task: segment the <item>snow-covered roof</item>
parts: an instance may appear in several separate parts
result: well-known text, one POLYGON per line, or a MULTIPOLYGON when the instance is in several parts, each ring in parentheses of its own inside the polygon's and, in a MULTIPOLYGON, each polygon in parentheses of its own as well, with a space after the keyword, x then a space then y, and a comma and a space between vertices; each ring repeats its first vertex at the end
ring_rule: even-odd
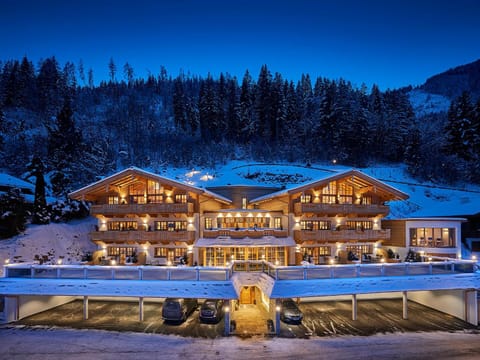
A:
POLYGON ((26 295, 77 296, 88 295, 93 297, 97 296, 120 297, 156 297, 209 298, 236 299, 238 295, 230 281, 195 281, 135 280, 107 280, 59 279, 35 279, 13 278, 0 278, 0 294, 7 295, 26 295))
POLYGON ((35 187, 35 185, 31 183, 15 177, 5 173, 0 173, 0 187, 17 188, 18 188, 31 191, 33 194, 35 187))

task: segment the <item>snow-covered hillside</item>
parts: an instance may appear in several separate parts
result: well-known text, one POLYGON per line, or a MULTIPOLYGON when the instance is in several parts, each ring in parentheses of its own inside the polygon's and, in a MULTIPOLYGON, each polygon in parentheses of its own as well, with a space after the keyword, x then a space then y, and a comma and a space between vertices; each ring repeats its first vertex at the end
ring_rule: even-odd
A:
MULTIPOLYGON (((47 256, 50 262, 55 262, 61 258, 63 262, 68 264, 79 262, 84 254, 89 251, 93 251, 97 248, 89 239, 89 232, 93 231, 96 220, 92 218, 82 220, 78 220, 67 223, 53 223, 46 225, 29 225, 24 233, 10 239, 0 240, 0 264, 4 264, 6 260, 18 262, 30 262, 34 260, 36 256, 42 258, 47 256)), ((3 267, 0 267, 0 276, 3 276, 3 267)))
POLYGON ((426 114, 433 113, 444 112, 448 111, 450 104, 450 99, 444 96, 435 94, 428 93, 422 90, 418 89, 414 89, 408 93, 410 102, 417 116, 422 116, 426 114))

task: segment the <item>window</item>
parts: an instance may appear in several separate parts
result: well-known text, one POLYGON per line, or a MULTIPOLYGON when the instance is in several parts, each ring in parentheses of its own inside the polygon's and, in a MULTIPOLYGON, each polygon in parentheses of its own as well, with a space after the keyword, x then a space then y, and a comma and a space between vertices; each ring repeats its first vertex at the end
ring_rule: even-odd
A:
POLYGON ((213 223, 212 218, 206 217, 205 220, 205 229, 212 229, 213 227, 213 223))
POLYGON ((456 247, 455 228, 410 228, 410 246, 427 247, 456 247))
POLYGON ((330 221, 309 220, 303 220, 300 222, 301 228, 301 230, 308 230, 312 231, 323 230, 327 230, 331 229, 330 221))
POLYGON ((154 230, 159 231, 186 231, 187 229, 187 222, 185 221, 155 221, 154 226, 154 230))
POLYGON ((346 221, 345 225, 348 230, 359 230, 357 231, 369 230, 373 229, 373 222, 371 221, 346 221))
POLYGON ((246 197, 242 197, 242 209, 247 209, 247 199, 246 197))
POLYGON ((116 195, 111 196, 113 195, 109 196, 108 197, 108 204, 111 205, 115 205, 119 204, 119 197, 116 195))
POLYGON ((131 256, 135 254, 136 254, 136 248, 134 247, 108 247, 107 250, 107 255, 110 256, 123 256, 121 255, 127 256, 131 256))
POLYGON ((347 245, 345 249, 347 253, 351 252, 356 255, 359 259, 361 258, 363 254, 372 254, 373 252, 373 246, 371 245, 347 245))
POLYGON ((110 231, 120 231, 137 230, 138 228, 138 223, 134 221, 112 221, 107 223, 107 229, 110 231))
POLYGON ((168 251, 168 249, 163 247, 156 247, 154 250, 154 257, 167 257, 168 251))
POLYGON ((185 194, 176 194, 175 197, 175 203, 187 203, 187 195, 185 194))
POLYGON ((300 202, 303 203, 311 203, 312 198, 311 194, 302 194, 300 198, 300 202))
POLYGON ((283 229, 282 224, 282 218, 280 217, 275 217, 274 220, 274 228, 277 229, 283 229))
POLYGON ((130 203, 137 204, 144 204, 146 203, 146 199, 145 186, 143 183, 136 183, 129 185, 129 187, 130 203))
POLYGON ((321 202, 325 204, 332 204, 336 203, 337 199, 337 189, 336 182, 330 182, 329 184, 322 189, 322 193, 321 202))

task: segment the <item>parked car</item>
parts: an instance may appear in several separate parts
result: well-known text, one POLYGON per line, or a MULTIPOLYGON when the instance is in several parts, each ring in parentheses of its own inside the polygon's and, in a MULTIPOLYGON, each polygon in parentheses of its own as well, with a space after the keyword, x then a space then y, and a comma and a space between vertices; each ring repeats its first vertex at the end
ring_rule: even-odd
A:
POLYGON ((283 322, 288 323, 297 324, 301 323, 301 322, 303 318, 303 314, 298 307, 298 305, 291 299, 283 299, 281 302, 280 318, 283 322))
POLYGON ((217 323, 223 318, 224 314, 224 301, 220 299, 206 299, 203 303, 200 309, 199 318, 201 322, 208 323, 217 323))
POLYGON ((195 311, 198 306, 198 302, 197 299, 170 298, 169 298, 167 298, 162 306, 162 317, 164 321, 169 322, 174 322, 178 323, 183 322, 187 319, 190 314, 195 311))

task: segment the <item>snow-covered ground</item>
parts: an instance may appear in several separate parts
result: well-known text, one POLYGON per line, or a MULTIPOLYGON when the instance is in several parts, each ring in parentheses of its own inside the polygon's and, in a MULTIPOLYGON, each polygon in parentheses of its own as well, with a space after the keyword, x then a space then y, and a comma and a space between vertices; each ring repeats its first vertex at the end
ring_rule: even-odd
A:
POLYGON ((278 359, 381 359, 476 359, 480 351, 480 335, 474 332, 436 333, 398 333, 363 337, 348 336, 302 339, 269 338, 257 337, 244 339, 235 337, 212 339, 190 338, 139 333, 122 333, 92 330, 47 329, 31 328, 2 328, 0 332, 0 359, 34 359, 41 360, 46 359, 95 360, 129 358, 138 360, 145 359, 151 360, 158 359, 278 359))
MULTIPOLYGON (((10 239, 0 240, 0 264, 4 264, 6 260, 13 262, 32 262, 37 254, 41 258, 46 255, 51 263, 55 263, 58 259, 62 258, 63 263, 67 264, 78 263, 86 252, 91 252, 96 250, 96 246, 90 241, 89 233, 94 230, 94 224, 96 224, 96 219, 92 218, 88 218, 84 220, 78 220, 67 223, 53 223, 46 225, 29 225, 24 233, 10 239)), ((3 276, 3 265, 0 269, 0 276, 3 276)))

